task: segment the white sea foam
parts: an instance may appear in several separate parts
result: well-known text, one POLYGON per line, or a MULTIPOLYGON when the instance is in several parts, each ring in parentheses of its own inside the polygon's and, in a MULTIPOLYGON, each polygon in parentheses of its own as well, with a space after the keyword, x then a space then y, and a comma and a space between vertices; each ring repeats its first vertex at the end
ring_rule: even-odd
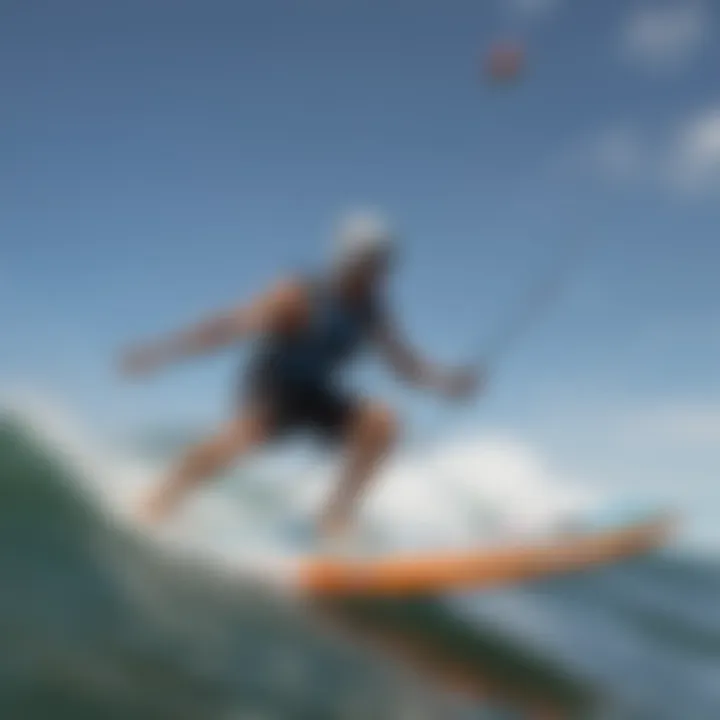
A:
MULTIPOLYGON (((388 551, 415 548, 460 548, 520 536, 540 536, 592 509, 598 501, 596 494, 558 475, 535 450, 514 437, 485 435, 475 437, 466 434, 453 440, 397 453, 380 472, 359 513, 360 534, 388 551)), ((237 568, 241 558, 273 557, 294 554, 286 528, 316 513, 339 471, 335 461, 309 462, 282 452, 278 457, 268 457, 242 473, 242 479, 229 477, 207 486, 190 499, 156 539, 183 549, 212 555, 237 568)), ((61 406, 34 394, 13 394, 2 405, 73 466, 82 485, 107 510, 137 527, 131 515, 137 497, 159 477, 164 463, 115 449, 106 439, 99 438, 61 406)))

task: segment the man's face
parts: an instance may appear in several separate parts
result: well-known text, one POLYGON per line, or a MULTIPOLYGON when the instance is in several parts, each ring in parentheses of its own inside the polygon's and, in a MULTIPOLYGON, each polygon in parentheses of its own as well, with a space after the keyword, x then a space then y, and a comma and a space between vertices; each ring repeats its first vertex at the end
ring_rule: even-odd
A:
POLYGON ((352 294, 366 294, 379 287, 386 281, 391 265, 390 258, 386 257, 372 257, 358 262, 344 271, 341 277, 341 284, 346 290, 352 294))

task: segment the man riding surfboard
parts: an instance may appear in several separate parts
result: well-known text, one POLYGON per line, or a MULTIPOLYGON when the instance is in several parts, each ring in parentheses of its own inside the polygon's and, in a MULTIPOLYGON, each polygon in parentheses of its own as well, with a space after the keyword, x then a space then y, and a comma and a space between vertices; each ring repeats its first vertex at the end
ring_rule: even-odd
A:
POLYGON ((122 359, 123 372, 132 376, 145 375, 173 362, 213 351, 253 336, 258 344, 247 369, 234 416, 212 436, 190 449, 145 499, 140 511, 146 520, 160 521, 170 513, 189 491, 259 446, 296 430, 309 429, 327 440, 343 445, 346 455, 342 477, 318 520, 323 537, 338 537, 348 529, 356 501, 396 439, 398 425, 393 412, 382 401, 353 397, 340 384, 343 367, 365 346, 372 344, 398 375, 413 384, 455 399, 470 396, 477 385, 476 373, 467 369, 443 370, 422 360, 403 342, 382 300, 383 287, 395 255, 395 236, 381 217, 366 213, 349 216, 341 224, 337 239, 338 246, 331 269, 318 279, 286 278, 251 302, 221 314, 179 334, 131 349, 122 359))

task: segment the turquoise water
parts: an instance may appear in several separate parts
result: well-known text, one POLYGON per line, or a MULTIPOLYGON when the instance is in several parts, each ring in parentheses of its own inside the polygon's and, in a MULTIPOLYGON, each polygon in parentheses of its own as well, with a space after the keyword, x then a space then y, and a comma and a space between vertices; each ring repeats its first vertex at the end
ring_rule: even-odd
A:
POLYGON ((402 718, 535 717, 552 710, 556 717, 590 717, 710 720, 720 717, 720 567, 709 561, 659 556, 513 590, 381 603, 354 601, 323 607, 287 601, 212 571, 165 559, 112 526, 82 492, 69 470, 13 419, 4 419, 0 433, 0 717, 13 719, 102 718, 249 718, 402 718))

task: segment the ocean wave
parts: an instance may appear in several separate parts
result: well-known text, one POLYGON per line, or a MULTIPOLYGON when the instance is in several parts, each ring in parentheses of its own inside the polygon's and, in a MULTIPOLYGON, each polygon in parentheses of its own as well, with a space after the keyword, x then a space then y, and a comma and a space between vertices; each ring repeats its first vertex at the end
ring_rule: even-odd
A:
MULTIPOLYGON (((0 424, 0 570, 4 591, 0 595, 0 628, 4 642, 0 654, 0 715, 10 717, 234 718, 239 717, 287 718, 420 717, 450 718, 493 688, 500 697, 519 694, 521 703, 535 703, 537 693, 577 703, 582 694, 569 679, 554 680, 553 664, 509 646, 496 655, 516 653, 534 668, 538 689, 520 691, 493 677, 492 663, 464 660, 459 668, 448 661, 448 650, 429 644, 435 661, 429 671, 424 662, 428 641, 382 630, 382 651, 365 641, 383 628, 376 613, 388 613, 388 606, 354 608, 337 604, 320 608, 275 594, 226 571, 225 565, 188 563, 180 553, 169 554, 120 522, 110 505, 129 491, 112 484, 128 478, 142 487, 149 470, 139 462, 123 462, 90 446, 69 421, 57 414, 38 416, 14 411, 5 413, 0 424), (455 676, 467 673, 483 692, 455 690, 455 676), (428 672, 436 684, 427 684, 428 672)), ((440 603, 428 601, 421 636, 434 624, 446 623, 447 612, 440 603)))
MULTIPOLYGON (((720 572, 716 563, 693 558, 662 556, 511 590, 361 606, 312 607, 245 581, 227 562, 250 535, 263 547, 288 515, 311 512, 331 468, 307 470, 308 483, 295 481, 301 498, 287 496, 286 472, 271 463, 233 489, 228 478, 175 527, 188 546, 210 552, 214 562, 191 563, 181 547, 172 552, 137 532, 117 508, 127 506, 163 467, 162 459, 113 452, 57 410, 26 403, 5 411, 0 420, 0 632, 0 713, 4 717, 50 717, 50 709, 65 708, 71 717, 236 718, 255 712, 262 717, 395 717, 421 707, 428 717, 452 717, 456 700, 444 690, 462 687, 463 704, 488 692, 530 708, 546 702, 570 707, 609 706, 613 720, 651 717, 655 720, 715 719, 720 711, 718 684, 720 572)), ((510 493, 495 492, 495 514, 506 504, 530 506, 548 484, 531 455, 508 465, 506 451, 480 461, 462 442, 450 454, 465 450, 464 460, 443 467, 457 477, 469 464, 489 475, 515 469, 510 493)), ((427 467, 402 463, 385 479, 397 486, 367 511, 381 529, 415 481, 424 489, 397 522, 401 536, 434 505, 430 486, 438 480, 427 467)), ((477 537, 478 516, 465 512, 468 502, 449 502, 434 511, 428 541, 453 521, 465 523, 455 542, 477 537)), ((520 513, 521 530, 542 528, 559 508, 580 507, 585 499, 565 505, 565 486, 559 484, 541 514, 520 513)), ((468 486, 473 498, 492 498, 492 489, 468 486)))

